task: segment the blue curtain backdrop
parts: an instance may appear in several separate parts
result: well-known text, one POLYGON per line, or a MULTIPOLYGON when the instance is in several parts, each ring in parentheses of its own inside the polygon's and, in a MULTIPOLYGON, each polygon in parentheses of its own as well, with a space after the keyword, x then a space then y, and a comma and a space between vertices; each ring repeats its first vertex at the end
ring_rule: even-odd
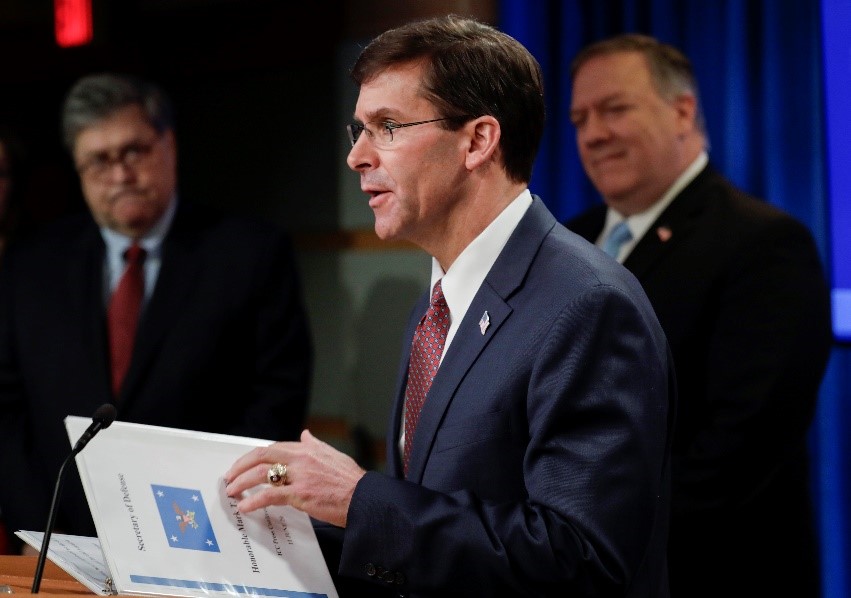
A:
MULTIPOLYGON (((601 200, 584 175, 578 158, 573 127, 569 121, 570 83, 568 64, 577 51, 587 43, 622 32, 645 32, 682 49, 691 59, 697 74, 711 143, 710 160, 736 184, 792 214, 812 229, 827 268, 829 242, 828 203, 826 193, 822 91, 821 19, 819 3, 796 0, 500 0, 500 28, 523 43, 537 57, 544 71, 547 102, 547 127, 530 186, 562 221, 601 200)), ((851 452, 843 432, 851 425, 851 348, 836 346, 822 388, 817 415, 811 434, 815 491, 822 542, 825 598, 848 598, 851 594, 847 572, 851 570, 851 518, 849 514, 851 475, 851 452)))

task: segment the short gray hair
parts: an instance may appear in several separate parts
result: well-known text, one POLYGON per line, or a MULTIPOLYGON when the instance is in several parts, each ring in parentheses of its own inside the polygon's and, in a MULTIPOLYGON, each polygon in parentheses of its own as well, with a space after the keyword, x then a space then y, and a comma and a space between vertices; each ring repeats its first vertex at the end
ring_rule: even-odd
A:
POLYGON ((161 133, 174 128, 173 106, 164 91, 152 83, 131 76, 108 73, 103 73, 85 76, 77 81, 67 95, 63 106, 61 122, 63 141, 67 149, 72 152, 78 135, 84 129, 127 106, 138 105, 142 110, 149 124, 157 131, 161 133))

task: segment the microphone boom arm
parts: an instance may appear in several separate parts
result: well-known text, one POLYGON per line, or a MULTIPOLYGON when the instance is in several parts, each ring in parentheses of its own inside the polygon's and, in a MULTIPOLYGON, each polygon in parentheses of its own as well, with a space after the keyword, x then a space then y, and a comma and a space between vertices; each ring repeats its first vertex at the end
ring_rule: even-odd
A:
POLYGON ((69 464, 77 453, 72 451, 63 462, 58 475, 50 508, 48 520, 43 539, 35 571, 31 593, 38 593, 45 565, 48 548, 54 525, 58 508, 58 503, 62 488, 62 480, 69 464))
POLYGON ((58 474, 42 544, 34 576, 31 593, 36 594, 39 590, 48 551, 49 543, 53 530, 58 510, 58 505, 62 487, 62 481, 68 466, 72 460, 89 442, 99 431, 110 426, 117 416, 117 411, 111 403, 105 403, 95 411, 92 422, 74 446, 71 452, 62 463, 58 474))

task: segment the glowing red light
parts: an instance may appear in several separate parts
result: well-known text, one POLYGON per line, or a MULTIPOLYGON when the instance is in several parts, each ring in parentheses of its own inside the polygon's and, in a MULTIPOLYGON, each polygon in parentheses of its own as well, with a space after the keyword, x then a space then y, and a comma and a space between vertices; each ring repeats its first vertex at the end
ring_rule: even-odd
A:
POLYGON ((54 0, 55 34, 57 44, 61 47, 72 47, 86 44, 92 41, 93 33, 91 0, 54 0))

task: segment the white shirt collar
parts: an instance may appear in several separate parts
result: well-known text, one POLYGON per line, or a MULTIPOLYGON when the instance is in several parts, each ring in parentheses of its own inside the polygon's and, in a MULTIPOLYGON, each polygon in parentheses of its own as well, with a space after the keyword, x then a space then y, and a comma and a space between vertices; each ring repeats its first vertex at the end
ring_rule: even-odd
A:
MULTIPOLYGON (((146 257, 144 262, 145 282, 145 300, 150 298, 157 279, 161 262, 162 246, 163 241, 169 230, 175 216, 178 201, 175 194, 170 202, 163 215, 154 226, 138 243, 146 250, 146 257)), ((104 265, 104 298, 107 303, 125 268, 124 253, 133 241, 128 237, 105 227, 101 227, 100 232, 106 247, 104 265)))
MULTIPOLYGON (((162 242, 170 227, 175 215, 177 204, 177 197, 173 196, 162 216, 152 228, 140 239, 139 243, 149 256, 158 255, 162 242)), ((132 244, 132 240, 128 237, 111 229, 104 227, 100 227, 100 232, 107 247, 108 259, 123 261, 122 257, 125 250, 132 244)))
POLYGON ((431 289, 438 280, 442 278, 442 287, 450 312, 451 321, 443 354, 444 356, 457 329, 479 288, 516 227, 532 203, 531 194, 527 188, 505 208, 461 253, 445 273, 436 258, 432 258, 431 289))

